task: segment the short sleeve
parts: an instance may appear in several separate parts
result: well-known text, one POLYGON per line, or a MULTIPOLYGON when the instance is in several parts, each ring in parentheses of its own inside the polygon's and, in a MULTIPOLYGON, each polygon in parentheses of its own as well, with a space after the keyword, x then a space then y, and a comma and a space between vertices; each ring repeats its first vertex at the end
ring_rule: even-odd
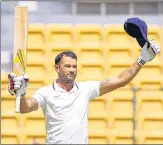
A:
POLYGON ((44 97, 40 90, 37 90, 32 97, 32 98, 36 99, 36 100, 41 108, 44 108, 44 103, 45 105, 44 101, 44 97))
POLYGON ((100 96, 100 81, 88 81, 86 86, 84 86, 88 88, 86 89, 89 89, 89 100, 91 100, 96 97, 99 96, 100 96))

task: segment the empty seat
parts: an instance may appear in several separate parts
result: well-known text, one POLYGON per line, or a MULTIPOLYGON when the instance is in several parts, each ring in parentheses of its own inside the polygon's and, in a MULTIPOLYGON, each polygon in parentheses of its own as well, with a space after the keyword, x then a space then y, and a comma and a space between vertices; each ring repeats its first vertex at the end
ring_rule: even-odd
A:
POLYGON ((133 131, 119 130, 110 130, 110 144, 133 144, 133 131))
POLYGON ((130 133, 133 129, 133 116, 129 115, 131 114, 126 114, 126 116, 123 112, 123 114, 117 113, 113 113, 115 112, 111 113, 110 111, 108 119, 109 121, 109 129, 113 130, 117 130, 121 131, 125 130, 126 131, 130 131, 130 133))
MULTIPOLYGON (((113 61, 108 61, 106 66, 106 63, 105 66, 107 70, 106 69, 107 78, 110 77, 112 78, 117 77, 124 71, 130 68, 128 67, 131 67, 132 63, 131 61, 124 63, 119 62, 121 61, 117 62, 113 61)), ((129 82, 126 86, 122 87, 128 89, 133 87, 134 83, 133 85, 133 81, 129 82)))
POLYGON ((135 131, 136 140, 137 144, 162 144, 163 142, 163 131, 150 131, 152 132, 148 131, 135 131))
POLYGON ((62 46, 68 46, 72 44, 74 39, 73 27, 72 24, 47 24, 46 27, 47 38, 47 42, 48 44, 53 43, 56 45, 61 47, 62 46))
POLYGON ((162 70, 161 65, 155 64, 150 63, 150 64, 144 66, 142 70, 140 70, 140 71, 136 77, 135 77, 133 81, 135 86, 138 88, 142 88, 146 89, 144 88, 151 89, 158 89, 162 88, 163 84, 162 70), (153 76, 155 77, 152 77, 153 76))
POLYGON ((78 55, 80 63, 81 62, 88 62, 86 63, 92 62, 105 61, 105 54, 103 50, 104 50, 102 45, 98 45, 94 44, 90 45, 82 44, 84 45, 79 44, 78 43, 75 47, 77 55, 78 55))
POLYGON ((79 73, 77 77, 77 79, 81 81, 92 80, 103 80, 105 77, 105 67, 104 62, 100 61, 95 61, 97 62, 88 62, 90 63, 83 62, 79 62, 78 66, 79 68, 79 73))
POLYGON ((1 143, 4 144, 15 144, 13 143, 19 144, 20 142, 19 138, 21 131, 19 127, 19 117, 16 115, 15 114, 14 116, 15 110, 13 110, 14 112, 13 114, 11 113, 6 114, 2 112, 1 117, 1 143))
POLYGON ((107 114, 108 113, 104 112, 103 113, 99 115, 100 114, 89 114, 88 119, 88 130, 93 132, 97 132, 97 133, 102 131, 108 129, 108 121, 107 114))
POLYGON ((132 38, 125 32, 124 27, 123 25, 116 24, 114 25, 110 24, 106 24, 105 26, 104 24, 104 29, 105 35, 104 40, 105 46, 106 44, 108 48, 116 49, 120 49, 123 50, 124 48, 130 50, 132 50, 132 38))
POLYGON ((16 96, 13 96, 9 94, 8 90, 4 89, 6 90, 1 90, 1 100, 2 98, 1 103, 1 111, 2 111, 4 115, 11 114, 13 114, 14 116, 15 112, 16 100, 16 96))
POLYGON ((109 131, 106 129, 102 129, 104 130, 99 130, 93 131, 95 130, 89 130, 88 136, 89 135, 88 143, 91 144, 108 144, 109 142, 109 131))
POLYGON ((22 140, 23 144, 45 144, 46 142, 46 136, 45 135, 35 134, 36 135, 26 134, 27 135, 23 134, 23 140, 22 138, 23 142, 22 140))
POLYGON ((20 138, 19 140, 20 136, 16 134, 9 134, 11 133, 3 134, 1 132, 1 144, 20 144, 20 138))
POLYGON ((154 113, 146 113, 139 115, 137 125, 137 130, 144 131, 160 131, 158 130, 162 131, 163 129, 163 111, 162 113, 160 112, 156 113, 158 112, 154 113))
POLYGON ((44 85, 45 84, 44 80, 46 71, 45 63, 46 61, 46 49, 45 44, 46 40, 44 24, 30 24, 28 30, 28 37, 27 56, 27 65, 26 72, 28 75, 30 79, 30 83, 29 87, 34 88, 38 88, 44 85))
POLYGON ((98 115, 96 116, 99 116, 106 112, 107 110, 107 102, 106 101, 101 99, 102 100, 96 99, 94 99, 90 101, 89 104, 89 115, 92 116, 92 115, 94 116, 98 115))
POLYGON ((134 96, 132 90, 124 89, 120 89, 116 90, 107 94, 105 95, 107 95, 108 105, 108 109, 109 113, 111 113, 113 117, 114 113, 116 114, 114 115, 118 114, 122 116, 124 115, 124 116, 128 115, 132 117, 133 117, 133 98, 134 96))
POLYGON ((136 109, 136 114, 137 116, 141 114, 150 113, 163 112, 163 92, 159 90, 139 90, 138 92, 137 90, 136 97, 136 103, 137 101, 136 106, 137 106, 136 109))
POLYGON ((45 37, 45 31, 44 24, 30 24, 28 27, 28 48, 31 48, 31 46, 36 46, 34 47, 44 45, 46 40, 45 37))
POLYGON ((103 40, 103 34, 102 30, 103 30, 101 25, 95 24, 77 24, 75 28, 76 39, 76 43, 80 45, 86 45, 88 46, 92 45, 96 45, 97 46, 102 44, 103 40))
POLYGON ((23 132, 30 135, 45 134, 45 121, 44 116, 41 109, 39 109, 39 110, 31 112, 30 114, 23 114, 21 117, 21 125, 23 128, 23 132), (36 128, 33 130, 31 130, 31 128, 36 128))
POLYGON ((2 91, 3 89, 7 89, 8 87, 8 73, 6 73, 2 72, 1 75, 1 87, 2 91))

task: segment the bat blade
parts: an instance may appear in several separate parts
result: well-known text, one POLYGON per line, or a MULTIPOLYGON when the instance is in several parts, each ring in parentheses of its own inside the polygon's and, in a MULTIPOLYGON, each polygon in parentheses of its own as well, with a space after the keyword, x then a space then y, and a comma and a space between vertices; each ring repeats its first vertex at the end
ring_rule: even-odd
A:
MULTIPOLYGON (((27 53, 27 48, 28 26, 28 8, 23 6, 16 6, 15 9, 15 16, 14 21, 15 19, 14 26, 14 41, 13 64, 13 71, 16 75, 21 76, 19 75, 24 75, 26 71, 26 65, 27 53)), ((18 113, 20 112, 20 93, 17 89, 16 96, 16 107, 15 112, 18 113)))

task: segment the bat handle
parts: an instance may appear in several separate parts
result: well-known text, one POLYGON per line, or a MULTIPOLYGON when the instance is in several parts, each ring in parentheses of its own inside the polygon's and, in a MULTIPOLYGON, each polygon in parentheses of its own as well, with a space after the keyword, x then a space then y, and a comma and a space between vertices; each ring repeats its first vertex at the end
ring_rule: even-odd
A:
POLYGON ((16 106, 15 111, 16 113, 20 113, 20 92, 18 90, 16 93, 16 106))

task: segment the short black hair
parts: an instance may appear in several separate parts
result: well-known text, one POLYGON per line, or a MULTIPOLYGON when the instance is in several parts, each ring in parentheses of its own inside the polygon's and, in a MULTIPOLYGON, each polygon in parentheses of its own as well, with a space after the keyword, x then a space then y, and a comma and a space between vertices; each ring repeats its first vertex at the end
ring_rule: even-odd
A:
POLYGON ((77 61, 77 57, 76 54, 71 51, 65 51, 60 53, 56 56, 55 60, 55 64, 59 64, 63 56, 67 56, 73 58, 71 59, 76 59, 77 61))

